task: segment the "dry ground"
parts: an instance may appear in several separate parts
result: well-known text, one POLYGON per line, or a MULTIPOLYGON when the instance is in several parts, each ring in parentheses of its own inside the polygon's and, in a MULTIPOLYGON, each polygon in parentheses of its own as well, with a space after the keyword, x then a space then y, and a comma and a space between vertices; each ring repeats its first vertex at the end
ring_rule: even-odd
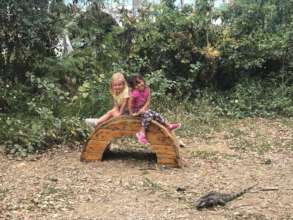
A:
MULTIPOLYGON (((186 147, 179 150, 185 162, 186 166, 181 169, 169 169, 155 165, 155 157, 147 147, 138 146, 133 140, 119 141, 114 144, 111 152, 106 155, 103 162, 84 163, 79 160, 81 149, 60 148, 23 160, 10 159, 6 156, 0 154, 0 219, 79 219, 83 220, 102 219, 108 220, 121 219, 137 220, 150 219, 158 220, 163 219, 287 219, 293 219, 293 131, 292 120, 271 120, 258 118, 228 122, 220 129, 207 132, 195 132, 196 135, 183 138, 186 147), (226 192, 233 192, 254 184, 259 183, 252 191, 222 207, 208 210, 198 211, 194 208, 195 201, 202 195, 211 190, 226 192), (175 190, 180 188, 184 191, 175 190)), ((182 136, 184 132, 178 134, 182 136)))

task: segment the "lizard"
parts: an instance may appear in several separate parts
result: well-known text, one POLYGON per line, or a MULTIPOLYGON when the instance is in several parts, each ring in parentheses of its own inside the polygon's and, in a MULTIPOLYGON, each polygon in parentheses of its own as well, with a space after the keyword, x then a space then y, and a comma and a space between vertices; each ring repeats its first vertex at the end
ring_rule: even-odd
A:
POLYGON ((196 207, 199 211, 200 210, 204 208, 210 208, 219 205, 223 206, 227 203, 241 196, 246 193, 250 190, 258 184, 256 184, 254 185, 249 187, 239 192, 235 193, 228 194, 224 193, 216 192, 210 192, 203 196, 197 201, 196 207))

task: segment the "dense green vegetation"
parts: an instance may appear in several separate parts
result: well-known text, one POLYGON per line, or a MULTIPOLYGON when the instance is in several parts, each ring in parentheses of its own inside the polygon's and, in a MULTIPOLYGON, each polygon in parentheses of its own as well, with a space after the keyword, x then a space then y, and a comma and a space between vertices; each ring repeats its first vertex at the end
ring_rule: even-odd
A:
POLYGON ((0 65, 0 113, 1 117, 0 146, 7 152, 23 155, 50 147, 57 144, 78 143, 86 138, 87 132, 82 120, 86 117, 97 117, 106 111, 112 104, 108 92, 109 79, 114 71, 121 70, 127 75, 137 72, 144 74, 153 91, 153 101, 155 108, 165 111, 167 107, 179 102, 181 110, 196 114, 194 106, 209 106, 204 110, 216 116, 242 117, 251 116, 276 116, 293 117, 293 2, 289 0, 258 0, 254 1, 244 0, 235 0, 233 4, 215 8, 212 0, 197 0, 194 6, 187 6, 181 9, 176 8, 173 1, 167 0, 156 6, 146 5, 141 9, 138 17, 134 18, 122 9, 122 26, 118 25, 110 16, 102 12, 97 1, 93 1, 86 11, 79 11, 78 16, 73 17, 70 7, 59 0, 25 1, 6 0, 0 2, 0 40, 1 44, 0 65), (65 26, 75 50, 69 56, 57 57, 54 51, 59 39, 64 34, 65 26))

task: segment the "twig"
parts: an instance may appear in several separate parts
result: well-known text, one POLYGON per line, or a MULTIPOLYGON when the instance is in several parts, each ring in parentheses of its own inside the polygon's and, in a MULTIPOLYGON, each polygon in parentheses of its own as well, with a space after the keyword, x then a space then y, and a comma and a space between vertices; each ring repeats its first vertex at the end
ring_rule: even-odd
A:
POLYGON ((280 188, 272 187, 270 188, 262 188, 257 191, 278 191, 279 189, 280 188))

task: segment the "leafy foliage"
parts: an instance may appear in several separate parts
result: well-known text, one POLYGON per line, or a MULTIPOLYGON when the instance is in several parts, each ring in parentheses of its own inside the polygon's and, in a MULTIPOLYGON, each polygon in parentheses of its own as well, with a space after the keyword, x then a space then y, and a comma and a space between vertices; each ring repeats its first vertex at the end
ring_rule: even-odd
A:
POLYGON ((147 82, 152 87, 153 105, 158 109, 164 111, 168 108, 173 109, 176 104, 197 107, 197 113, 215 116, 243 117, 257 115, 264 116, 272 116, 276 115, 293 116, 293 94, 293 3, 289 0, 259 0, 253 1, 239 0, 216 9, 212 0, 198 0, 195 5, 180 9, 176 7, 173 0, 167 0, 158 5, 145 5, 140 9, 138 17, 131 16, 125 9, 121 10, 121 27, 111 17, 102 11, 102 1, 90 0, 86 11, 78 10, 77 16, 60 0, 25 1, 0 1, 1 28, 0 33, 0 85, 1 145, 5 145, 8 152, 23 155, 44 149, 55 144, 64 144, 85 139, 87 132, 82 121, 84 117, 98 117, 111 107, 112 103, 109 94, 109 80, 113 71, 123 71, 127 76, 138 72, 144 74, 147 82), (57 58, 54 52, 66 28, 75 50, 70 55, 57 58))
POLYGON ((1 16, 6 19, 6 23, 0 24, 4 26, 0 34, 2 51, 1 56, 0 103, 1 125, 1 144, 6 145, 6 151, 12 153, 23 156, 29 153, 41 150, 54 145, 70 143, 76 141, 84 141, 87 131, 82 122, 82 116, 101 114, 109 105, 107 99, 109 74, 103 75, 107 65, 104 61, 98 63, 96 57, 97 49, 88 47, 78 49, 70 56, 60 59, 55 56, 54 51, 65 24, 69 18, 68 9, 61 1, 32 1, 22 2, 8 1, 1 3, 1 16), (92 87, 87 88, 87 84, 92 87))
POLYGON ((61 119, 59 118, 55 118, 50 110, 46 108, 38 108, 39 117, 33 118, 19 118, 1 117, 0 123, 2 128, 0 133, 1 137, 1 143, 5 145, 5 152, 15 154, 19 156, 25 156, 30 153, 39 152, 56 145, 70 143, 74 143, 74 141, 81 141, 85 139, 88 134, 85 128, 80 125, 80 119, 76 118, 70 118, 66 117, 61 119))
MULTIPOLYGON (((58 32, 60 31, 58 23, 58 15, 48 12, 49 1, 18 1, 9 0, 0 2, 1 30, 0 34, 1 50, 5 53, 1 53, 0 63, 2 80, 7 80, 11 81, 20 80, 22 83, 26 79, 25 75, 26 71, 30 71, 36 62, 40 62, 45 57, 53 55, 53 46, 56 44, 58 32)), ((51 4, 58 4, 55 1, 51 4)))

